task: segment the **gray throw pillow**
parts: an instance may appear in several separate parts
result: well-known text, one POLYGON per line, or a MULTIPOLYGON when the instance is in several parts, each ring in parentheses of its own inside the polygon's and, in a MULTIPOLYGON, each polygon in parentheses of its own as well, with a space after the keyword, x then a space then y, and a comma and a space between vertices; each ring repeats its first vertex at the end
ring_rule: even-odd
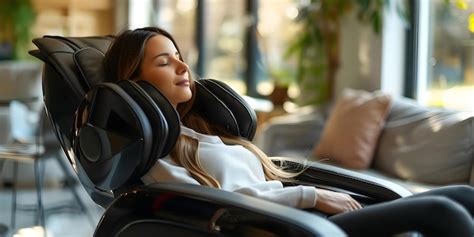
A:
POLYGON ((463 183, 470 183, 474 186, 474 150, 474 114, 438 109, 425 108, 408 99, 396 99, 394 103, 380 138, 373 165, 376 169, 402 179, 440 185, 463 183))

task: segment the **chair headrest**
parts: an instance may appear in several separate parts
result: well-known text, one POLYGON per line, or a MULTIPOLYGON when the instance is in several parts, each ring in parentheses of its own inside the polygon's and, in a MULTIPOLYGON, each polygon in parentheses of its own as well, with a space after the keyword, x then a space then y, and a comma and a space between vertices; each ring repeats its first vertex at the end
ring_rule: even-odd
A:
MULTIPOLYGON (((84 169, 86 176, 101 190, 115 190, 131 182, 135 182, 149 170, 156 160, 168 154, 176 141, 180 131, 179 117, 171 105, 160 92, 153 88, 147 88, 147 90, 156 90, 153 95, 160 98, 153 99, 142 86, 132 81, 121 81, 117 83, 101 83, 91 89, 86 95, 77 112, 73 138, 74 152, 78 161, 84 169)), ((139 84, 150 86, 147 82, 139 84)))
POLYGON ((196 92, 196 100, 194 105, 194 109, 198 110, 198 113, 212 123, 217 124, 228 130, 232 135, 252 140, 255 134, 256 128, 256 114, 247 102, 236 92, 227 85, 221 81, 209 79, 195 81, 197 85, 196 92))
POLYGON ((96 48, 92 48, 88 47, 89 48, 83 48, 75 52, 73 56, 74 61, 78 68, 83 80, 87 85, 89 89, 95 85, 99 83, 104 81, 105 75, 103 61, 105 54, 96 48))

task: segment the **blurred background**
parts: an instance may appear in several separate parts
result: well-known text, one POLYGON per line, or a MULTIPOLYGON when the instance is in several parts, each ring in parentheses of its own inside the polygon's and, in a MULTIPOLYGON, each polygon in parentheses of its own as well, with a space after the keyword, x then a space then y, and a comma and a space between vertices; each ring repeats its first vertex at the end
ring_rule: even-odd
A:
POLYGON ((41 224, 50 228, 49 236, 90 236, 101 212, 74 182, 62 165, 65 159, 60 152, 42 165, 46 173, 42 179, 45 189, 45 221, 38 220, 36 208, 15 203, 15 199, 21 200, 20 193, 24 193, 24 202, 36 202, 35 180, 37 155, 34 151, 35 146, 24 148, 25 144, 39 145, 36 140, 42 119, 41 62, 28 55, 27 51, 36 48, 30 40, 47 35, 74 36, 90 36, 116 34, 123 30, 152 25, 162 27, 175 36, 185 59, 198 77, 221 79, 247 98, 257 112, 260 126, 273 116, 286 113, 302 106, 331 103, 345 87, 371 91, 380 90, 392 95, 416 99, 422 105, 474 112, 474 0, 411 0, 219 0, 0 0, 0 143, 4 145, 0 152, 13 153, 33 149, 33 158, 29 161, 0 155, 1 204, 0 215, 0 233, 20 235, 18 230, 41 224), (92 213, 75 212, 72 223, 91 222, 84 232, 57 230, 67 226, 53 218, 55 210, 71 211, 69 206, 88 206, 92 213), (71 186, 79 193, 65 198, 71 202, 54 208, 48 198, 61 198, 62 190, 71 186), (13 213, 18 213, 16 221, 12 221, 13 213), (20 188, 16 194, 12 191, 16 187, 20 188), (77 199, 85 203, 79 205, 77 199))

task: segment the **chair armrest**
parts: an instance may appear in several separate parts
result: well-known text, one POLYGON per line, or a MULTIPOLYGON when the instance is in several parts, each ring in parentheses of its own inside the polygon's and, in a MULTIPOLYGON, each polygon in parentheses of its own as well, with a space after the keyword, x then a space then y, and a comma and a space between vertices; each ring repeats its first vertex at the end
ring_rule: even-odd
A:
POLYGON ((197 185, 170 183, 164 183, 150 185, 121 195, 111 204, 104 214, 95 233, 96 237, 107 236, 155 236, 158 232, 164 236, 288 236, 346 236, 337 226, 325 219, 310 213, 245 195, 197 185))
POLYGON ((318 162, 305 161, 297 158, 284 158, 286 165, 290 168, 304 165, 307 169, 296 178, 296 184, 312 185, 317 187, 340 191, 346 192, 352 195, 356 198, 367 204, 387 201, 397 199, 403 197, 410 196, 412 193, 405 188, 395 183, 375 177, 350 170, 320 163, 318 162))

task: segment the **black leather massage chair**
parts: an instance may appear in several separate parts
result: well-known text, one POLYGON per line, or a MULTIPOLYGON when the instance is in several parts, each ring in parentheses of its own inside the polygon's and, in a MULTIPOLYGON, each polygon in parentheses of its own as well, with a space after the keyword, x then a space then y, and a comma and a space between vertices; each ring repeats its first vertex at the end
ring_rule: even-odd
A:
MULTIPOLYGON (((95 236, 328 236, 345 236, 344 232, 321 215, 276 204, 239 194, 196 185, 164 183, 145 186, 140 181, 140 177, 146 173, 156 161, 169 153, 179 135, 180 127, 177 113, 165 98, 150 83, 125 81, 114 83, 104 81, 102 59, 114 37, 70 37, 47 36, 32 40, 38 49, 29 52, 44 62, 42 85, 46 110, 61 145, 83 186, 95 203, 103 207, 105 211, 95 231, 95 236)), ((365 205, 391 200, 410 195, 406 189, 389 182, 350 171, 316 163, 309 163, 309 168, 293 182, 287 185, 305 184, 349 193, 365 205)), ((211 121, 228 129, 232 134, 252 140, 256 129, 256 117, 254 112, 237 93, 220 81, 202 79, 197 82, 197 110, 211 121)), ((285 163, 296 168, 300 161, 288 159, 285 163)))

